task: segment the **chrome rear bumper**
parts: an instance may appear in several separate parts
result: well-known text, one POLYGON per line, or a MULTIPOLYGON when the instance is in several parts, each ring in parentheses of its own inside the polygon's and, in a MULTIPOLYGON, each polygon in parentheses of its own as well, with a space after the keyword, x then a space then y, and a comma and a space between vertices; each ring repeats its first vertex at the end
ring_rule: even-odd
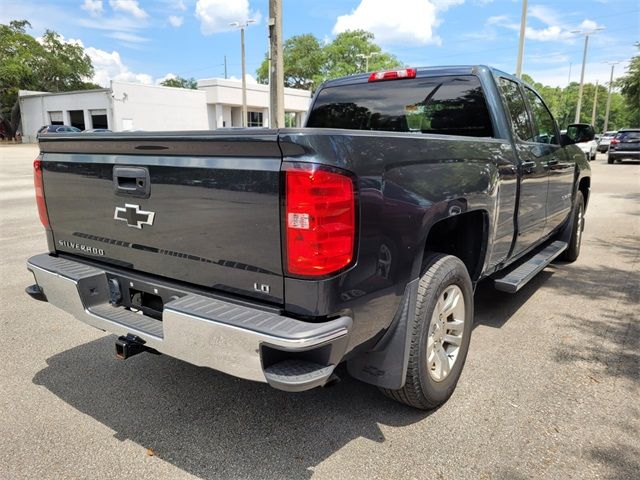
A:
POLYGON ((321 323, 310 323, 195 293, 184 292, 180 297, 165 303, 161 320, 136 313, 123 307, 110 305, 107 270, 64 258, 41 254, 28 259, 27 267, 34 275, 37 283, 49 303, 73 315, 82 322, 104 331, 120 335, 134 335, 141 339, 146 347, 199 366, 209 367, 241 378, 269 383, 284 390, 304 390, 324 384, 345 353, 352 321, 348 316, 321 323), (289 363, 293 362, 317 365, 318 374, 307 369, 304 376, 292 377, 290 387, 276 364, 284 360, 289 363), (270 370, 277 371, 277 380, 271 381, 270 370))

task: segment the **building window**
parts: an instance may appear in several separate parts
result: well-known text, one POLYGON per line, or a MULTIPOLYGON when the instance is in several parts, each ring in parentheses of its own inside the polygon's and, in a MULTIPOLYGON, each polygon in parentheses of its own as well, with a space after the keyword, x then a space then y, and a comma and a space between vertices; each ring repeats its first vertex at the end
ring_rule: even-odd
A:
POLYGON ((51 125, 63 125, 63 115, 62 111, 49 111, 48 113, 49 117, 49 121, 51 125))
POLYGON ((296 128, 297 126, 296 112, 285 112, 285 127, 288 128, 296 128))
POLYGON ((85 130, 84 114, 83 110, 69 110, 70 125, 75 127, 81 130, 85 130))
POLYGON ((97 129, 107 129, 108 127, 107 114, 106 109, 101 109, 97 110, 90 110, 90 112, 92 123, 92 128, 97 129))
POLYGON ((263 113, 261 112, 257 112, 249 111, 247 114, 247 126, 250 127, 262 127, 263 125, 263 113))

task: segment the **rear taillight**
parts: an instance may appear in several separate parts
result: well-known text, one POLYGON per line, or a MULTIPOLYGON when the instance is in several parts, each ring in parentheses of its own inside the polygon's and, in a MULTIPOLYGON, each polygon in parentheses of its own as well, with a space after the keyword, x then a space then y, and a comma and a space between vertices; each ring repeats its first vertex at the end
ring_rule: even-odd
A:
POLYGON ((610 145, 615 145, 620 143, 618 139, 614 138, 610 140, 610 145))
POLYGON ((39 157, 33 162, 34 174, 34 184, 38 211, 41 223, 45 228, 49 228, 49 221, 46 206, 44 195, 42 165, 43 164, 39 157))
POLYGON ((289 274, 304 276, 322 276, 336 272, 351 264, 354 257, 356 227, 355 192, 352 178, 346 174, 315 165, 303 164, 285 164, 285 184, 286 266, 289 274))
POLYGON ((416 69, 412 68, 407 68, 405 69, 391 70, 387 71, 373 72, 369 77, 368 81, 372 82, 390 80, 411 78, 415 78, 417 73, 416 69))

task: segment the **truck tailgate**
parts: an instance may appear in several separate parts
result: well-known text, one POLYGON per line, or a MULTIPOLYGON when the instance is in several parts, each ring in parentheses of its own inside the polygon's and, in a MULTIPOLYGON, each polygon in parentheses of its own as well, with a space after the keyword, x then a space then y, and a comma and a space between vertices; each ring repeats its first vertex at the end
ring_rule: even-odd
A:
POLYGON ((281 157, 276 131, 252 132, 235 131, 231 134, 176 133, 51 136, 41 141, 45 199, 56 250, 86 257, 116 265, 245 296, 249 296, 276 303, 283 302, 283 278, 281 256, 279 192, 281 157))

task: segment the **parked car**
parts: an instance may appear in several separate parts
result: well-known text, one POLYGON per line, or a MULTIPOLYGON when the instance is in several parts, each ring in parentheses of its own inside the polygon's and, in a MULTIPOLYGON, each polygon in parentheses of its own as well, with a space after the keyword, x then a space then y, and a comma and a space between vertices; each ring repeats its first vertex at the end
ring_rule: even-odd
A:
POLYGON ((83 133, 106 133, 113 132, 109 129, 105 128, 95 128, 91 129, 88 129, 83 131, 83 133))
POLYGON ((613 139, 617 133, 617 131, 606 131, 601 137, 599 142, 598 143, 597 151, 603 153, 607 152, 611 139, 613 139))
POLYGON ((314 97, 304 129, 115 133, 96 141, 87 135, 43 136, 34 168, 37 206, 48 241, 48 252, 30 258, 26 265, 36 279, 26 292, 72 314, 84 323, 117 335, 115 354, 122 359, 150 350, 287 391, 302 391, 334 382, 336 366, 344 361, 351 376, 379 387, 386 396, 420 409, 432 409, 449 399, 462 372, 473 328, 474 288, 481 279, 489 279, 498 290, 515 293, 557 257, 569 262, 578 259, 591 180, 590 164, 575 143, 594 138, 591 125, 573 124, 562 137, 547 106, 533 88, 512 75, 480 65, 396 70, 355 75, 325 82, 314 97))
POLYGON ((607 159, 608 164, 612 164, 617 161, 621 161, 627 159, 636 160, 640 160, 640 128, 629 128, 625 129, 621 129, 610 142, 607 159))
MULTIPOLYGON (((589 140, 579 139, 577 143, 575 143, 584 153, 588 161, 595 160, 597 149, 597 143, 594 137, 589 140)), ((561 135, 567 135, 567 130, 561 130, 561 135)), ((579 124, 582 125, 592 127, 588 124, 579 124)))
POLYGON ((82 131, 78 128, 73 126, 63 125, 45 125, 40 128, 37 133, 41 135, 53 133, 78 133, 82 131))

